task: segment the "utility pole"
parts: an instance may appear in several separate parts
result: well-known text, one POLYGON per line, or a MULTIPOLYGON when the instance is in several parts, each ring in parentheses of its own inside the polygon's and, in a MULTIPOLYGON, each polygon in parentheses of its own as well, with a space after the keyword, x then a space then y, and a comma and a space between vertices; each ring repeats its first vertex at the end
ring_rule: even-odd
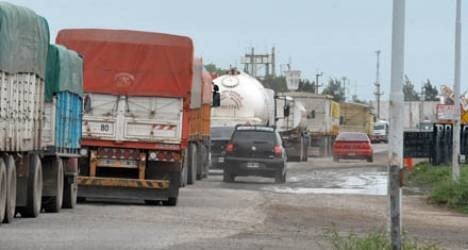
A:
POLYGON ((403 90, 402 92, 404 77, 404 55, 405 33, 405 0, 393 0, 392 42, 391 75, 390 112, 389 141, 388 162, 389 179, 388 184, 389 212, 389 227, 392 250, 401 250, 401 195, 402 197, 401 187, 400 172, 403 165, 403 111, 403 90))
POLYGON ((347 93, 346 82, 347 78, 346 77, 342 77, 343 84, 345 92, 345 97, 344 98, 346 102, 347 97, 347 93))
POLYGON ((315 76, 316 78, 314 91, 316 95, 317 94, 319 93, 319 87, 322 85, 319 85, 319 78, 322 76, 323 72, 319 73, 318 72, 315 76))
POLYGON ((380 89, 381 87, 379 78, 380 76, 380 55, 381 51, 380 50, 376 50, 378 51, 375 51, 377 57, 376 70, 376 80, 374 84, 376 88, 374 95, 376 96, 377 108, 377 119, 380 119, 380 97, 384 94, 380 89))
POLYGON ((461 66, 461 0, 456 0, 456 12, 455 45, 455 57, 454 84, 453 88, 454 92, 455 118, 453 130, 453 141, 452 145, 453 149, 452 156, 452 178, 454 182, 458 182, 460 177, 459 154, 460 156, 460 88, 461 66))

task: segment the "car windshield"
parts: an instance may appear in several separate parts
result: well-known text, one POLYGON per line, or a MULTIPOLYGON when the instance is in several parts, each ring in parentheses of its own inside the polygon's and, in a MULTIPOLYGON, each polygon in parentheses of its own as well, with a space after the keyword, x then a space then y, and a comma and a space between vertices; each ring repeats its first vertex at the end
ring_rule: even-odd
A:
POLYGON ((363 133, 342 133, 337 137, 336 141, 367 141, 369 140, 367 135, 363 133))
POLYGON ((211 137, 212 139, 219 140, 223 139, 227 140, 231 137, 234 130, 234 128, 232 127, 214 127, 212 128, 211 129, 211 137))
POLYGON ((376 125, 374 126, 374 130, 384 130, 385 129, 385 125, 381 124, 380 125, 376 125))

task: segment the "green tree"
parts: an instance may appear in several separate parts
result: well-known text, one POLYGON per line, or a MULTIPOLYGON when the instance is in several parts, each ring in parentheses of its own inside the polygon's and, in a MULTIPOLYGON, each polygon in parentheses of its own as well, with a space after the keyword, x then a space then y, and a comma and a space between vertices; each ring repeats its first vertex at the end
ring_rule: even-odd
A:
POLYGON ((299 82, 299 86, 298 91, 303 92, 315 93, 315 83, 307 79, 301 79, 299 82))
POLYGON ((215 73, 220 76, 220 75, 224 75, 227 71, 227 69, 218 68, 216 65, 211 63, 212 64, 209 64, 205 65, 205 69, 209 72, 211 73, 215 73))
POLYGON ((428 79, 424 85, 423 87, 423 91, 424 101, 439 101, 438 94, 438 88, 437 90, 436 86, 432 85, 431 81, 428 79))
POLYGON ((272 77, 274 76, 270 76, 261 81, 264 87, 272 89, 277 93, 280 92, 286 92, 288 91, 286 82, 286 78, 284 76, 280 76, 272 77))
POLYGON ((322 94, 327 95, 333 96, 333 99, 338 102, 342 102, 345 101, 345 89, 341 81, 337 79, 331 78, 330 78, 327 85, 325 87, 322 92, 322 94))
POLYGON ((403 86, 404 101, 419 101, 420 99, 420 97, 415 88, 414 84, 407 78, 403 86))

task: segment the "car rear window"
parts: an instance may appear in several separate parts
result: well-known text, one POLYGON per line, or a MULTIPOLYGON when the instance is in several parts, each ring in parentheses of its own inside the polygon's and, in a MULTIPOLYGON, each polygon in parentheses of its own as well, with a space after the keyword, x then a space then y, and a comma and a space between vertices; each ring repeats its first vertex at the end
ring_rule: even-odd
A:
POLYGON ((367 135, 363 133, 340 133, 336 140, 339 141, 368 141, 369 139, 367 135))
POLYGON ((234 130, 234 128, 232 127, 215 127, 211 128, 211 138, 216 139, 226 139, 226 140, 230 139, 234 130))
POLYGON ((274 132, 261 131, 249 130, 236 130, 233 135, 232 139, 233 143, 239 143, 260 142, 265 142, 272 143, 272 144, 276 143, 276 137, 274 132))

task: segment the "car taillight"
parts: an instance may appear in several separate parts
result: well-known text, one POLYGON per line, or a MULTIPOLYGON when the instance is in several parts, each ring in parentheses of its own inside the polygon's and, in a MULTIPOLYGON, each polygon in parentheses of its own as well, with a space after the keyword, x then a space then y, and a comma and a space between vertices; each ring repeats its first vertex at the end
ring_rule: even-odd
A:
POLYGON ((283 152, 283 148, 279 145, 275 145, 274 150, 273 150, 275 154, 275 156, 281 156, 283 152))
POLYGON ((226 146, 226 152, 231 153, 234 151, 234 144, 232 143, 228 143, 226 146))

